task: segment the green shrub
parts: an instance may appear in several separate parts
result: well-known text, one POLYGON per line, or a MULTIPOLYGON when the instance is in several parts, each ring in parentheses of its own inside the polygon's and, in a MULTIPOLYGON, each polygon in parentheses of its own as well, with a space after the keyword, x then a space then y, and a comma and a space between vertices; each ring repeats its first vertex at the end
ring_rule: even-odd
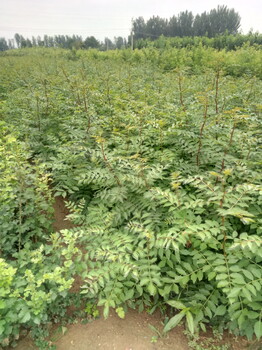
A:
POLYGON ((72 276, 75 274, 75 265, 72 259, 79 250, 74 246, 77 236, 64 230, 62 234, 53 234, 50 239, 48 245, 42 245, 37 249, 32 249, 29 244, 25 244, 25 247, 17 253, 13 255, 14 259, 8 262, 4 259, 0 259, 0 294, 1 298, 0 311, 0 343, 3 347, 14 343, 19 337, 21 328, 29 329, 52 321, 51 315, 54 314, 58 304, 67 297, 70 289, 74 280, 72 276))
POLYGON ((0 208, 0 213, 1 219, 0 223, 1 237, 1 246, 0 251, 3 256, 10 256, 15 252, 21 250, 25 244, 31 244, 33 248, 43 242, 51 231, 53 209, 52 205, 51 192, 48 186, 48 177, 45 172, 43 167, 39 165, 34 165, 29 163, 29 153, 25 146, 18 141, 7 129, 6 125, 1 122, 1 127, 3 132, 0 141, 0 166, 1 172, 0 187, 1 191, 0 208))

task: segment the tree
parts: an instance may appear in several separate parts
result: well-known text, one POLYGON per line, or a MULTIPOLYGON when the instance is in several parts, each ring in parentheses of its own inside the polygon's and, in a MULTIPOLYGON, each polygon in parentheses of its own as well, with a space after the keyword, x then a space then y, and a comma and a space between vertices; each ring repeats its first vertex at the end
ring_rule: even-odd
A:
POLYGON ((146 32, 149 37, 157 38, 161 35, 167 35, 167 20, 159 17, 160 16, 154 16, 148 20, 146 26, 146 32))
POLYGON ((223 5, 222 6, 218 6, 217 9, 214 9, 210 11, 209 15, 210 25, 210 29, 209 36, 211 37, 228 32, 228 34, 235 34, 237 33, 240 26, 241 17, 240 16, 234 9, 228 9, 227 6, 223 5))
POLYGON ((178 23, 180 30, 180 35, 181 37, 185 36, 189 36, 193 35, 193 27, 194 17, 192 13, 193 12, 183 11, 185 12, 181 12, 178 17, 178 23))
POLYGON ((73 35, 73 39, 72 46, 73 48, 78 50, 79 49, 83 48, 84 44, 81 36, 75 35, 73 35))
POLYGON ((37 41, 35 37, 33 35, 32 37, 32 41, 31 39, 32 45, 33 47, 37 46, 37 41))
POLYGON ((168 36, 172 37, 179 36, 180 36, 180 28, 179 26, 178 19, 174 14, 169 20, 167 27, 167 32, 168 36))
POLYGON ((14 39, 8 39, 8 45, 9 49, 14 49, 15 47, 14 39))
POLYGON ((106 37, 104 40, 104 42, 102 46, 102 50, 107 51, 107 50, 111 50, 115 49, 115 45, 114 44, 110 39, 106 37))
POLYGON ((241 19, 238 13, 233 9, 228 9, 225 5, 219 6, 209 12, 204 12, 195 16, 195 18, 191 11, 183 11, 177 16, 172 16, 169 20, 155 16, 151 17, 146 23, 143 17, 139 17, 133 21, 133 27, 134 37, 136 40, 141 39, 147 39, 156 40, 161 35, 169 36, 171 37, 178 36, 182 37, 189 36, 205 36, 214 37, 218 35, 226 33, 231 34, 237 34, 240 24, 241 19))
POLYGON ((124 38, 122 37, 115 37, 114 40, 115 46, 117 49, 121 49, 125 47, 124 42, 124 38))
POLYGON ((133 21, 132 29, 134 34, 134 38, 137 40, 139 39, 143 39, 147 38, 146 31, 147 30, 146 25, 144 18, 140 16, 141 17, 139 17, 133 21))
POLYGON ((44 46, 44 42, 39 35, 38 37, 37 35, 37 40, 36 38, 37 42, 37 46, 44 46))
POLYGON ((25 41, 25 47, 32 47, 32 43, 30 39, 27 38, 25 41))
POLYGON ((18 48, 22 47, 21 46, 21 38, 20 34, 16 33, 14 36, 15 41, 18 48))
POLYGON ((0 51, 5 51, 9 49, 7 42, 5 38, 1 37, 0 40, 0 51))
POLYGON ((44 40, 44 45, 45 47, 49 47, 49 37, 46 35, 44 35, 43 42, 44 40))
POLYGON ((208 35, 209 32, 210 34, 210 25, 209 14, 206 12, 204 12, 200 15, 196 15, 194 20, 193 27, 193 34, 196 36, 204 36, 208 35))
POLYGON ((49 39, 49 45, 50 47, 54 47, 54 37, 50 36, 49 39))
POLYGON ((27 47, 27 42, 25 38, 21 35, 20 36, 20 47, 23 48, 27 47))
POLYGON ((89 36, 91 37, 87 37, 84 42, 84 47, 87 48, 98 48, 100 47, 100 43, 99 42, 94 36, 89 36))

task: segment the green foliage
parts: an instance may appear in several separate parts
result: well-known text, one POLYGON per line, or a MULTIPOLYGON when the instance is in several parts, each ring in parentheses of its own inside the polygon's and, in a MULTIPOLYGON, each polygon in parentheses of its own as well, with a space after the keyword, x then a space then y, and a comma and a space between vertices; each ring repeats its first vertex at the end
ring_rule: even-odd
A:
MULTIPOLYGON (((185 321, 189 333, 205 330, 207 324, 252 338, 261 336, 261 232, 261 144, 259 137, 261 126, 261 73, 259 50, 246 47, 233 54, 199 47, 194 50, 169 49, 162 51, 151 48, 135 52, 127 51, 108 53, 80 52, 78 60, 68 60, 65 52, 57 52, 55 64, 51 51, 39 57, 37 53, 29 57, 9 57, 17 68, 18 78, 12 82, 15 89, 11 89, 12 73, 8 71, 9 61, 3 57, 4 65, 0 68, 6 71, 3 94, 5 102, 1 107, 2 118, 13 126, 13 132, 20 131, 17 140, 25 139, 34 157, 34 170, 41 162, 51 175, 55 194, 67 198, 70 219, 80 226, 65 232, 64 237, 53 236, 53 245, 45 245, 29 253, 26 245, 31 236, 26 239, 25 248, 15 255, 15 263, 7 262, 11 280, 3 277, 6 286, 15 281, 14 269, 29 263, 31 254, 39 254, 47 260, 61 251, 65 260, 63 267, 49 267, 50 278, 44 279, 45 273, 40 269, 29 274, 22 271, 18 274, 30 283, 29 296, 31 301, 34 290, 42 302, 37 303, 40 315, 50 315, 47 310, 53 291, 59 295, 60 288, 69 289, 73 272, 83 277, 82 294, 89 300, 96 300, 98 306, 102 306, 105 318, 109 315, 110 308, 115 308, 120 317, 124 317, 129 307, 153 311, 159 307, 171 317, 164 327, 165 332, 185 321), (83 254, 75 249, 76 244, 81 246, 83 254), (47 282, 48 295, 42 289, 47 282), (63 241, 70 251, 63 251, 63 241), (245 61, 246 67, 236 65, 245 61)), ((87 313, 96 312, 87 302, 87 313)), ((36 311, 32 303, 32 315, 36 311)))
POLYGON ((0 224, 1 236, 1 242, 0 251, 3 256, 7 256, 21 250, 25 244, 30 242, 33 246, 37 246, 51 230, 51 220, 53 211, 52 206, 51 192, 48 187, 48 175, 44 172, 44 167, 36 164, 31 166, 28 161, 29 153, 26 147, 22 144, 10 133, 9 133, 5 124, 1 122, 1 127, 3 132, 0 141, 0 168, 1 172, 0 187, 1 191, 0 208, 0 212, 1 220, 0 224))
POLYGON ((245 35, 241 34, 232 35, 226 34, 215 35, 214 37, 200 36, 197 35, 193 37, 192 36, 176 37, 167 37, 161 36, 158 38, 144 39, 140 39, 135 42, 135 47, 139 49, 153 47, 163 50, 165 49, 176 48, 180 49, 185 48, 192 50, 197 50, 200 48, 212 48, 217 50, 236 51, 243 47, 255 46, 254 47, 259 49, 262 42, 262 35, 258 33, 250 33, 245 35))
POLYGON ((9 46, 8 48, 8 44, 5 38, 1 37, 0 38, 0 51, 4 51, 8 50, 9 46))
POLYGON ((135 39, 144 39, 148 38, 154 41, 162 35, 169 37, 184 37, 203 36, 214 37, 221 34, 236 34, 240 26, 240 21, 241 19, 238 13, 224 5, 219 6, 215 9, 213 9, 209 12, 205 12, 199 15, 198 13, 195 17, 191 11, 182 11, 176 16, 174 15, 168 19, 162 18, 158 16, 154 16, 145 21, 143 17, 139 17, 133 21, 133 30, 135 39))
POLYGON ((68 292, 71 287, 74 280, 72 277, 75 272, 75 265, 72 259, 79 249, 75 247, 77 236, 64 230, 62 234, 53 234, 48 245, 33 250, 26 247, 18 253, 14 254, 14 259, 8 263, 2 259, 0 261, 0 282, 1 304, 0 313, 1 317, 0 340, 1 345, 7 345, 15 339, 19 339, 19 331, 21 326, 27 327, 34 326, 38 326, 43 323, 44 324, 50 321, 50 315, 54 315, 57 310, 57 305, 67 296, 68 292))
POLYGON ((230 350, 231 348, 230 344, 221 344, 222 342, 222 335, 221 333, 217 333, 213 330, 213 336, 211 337, 207 337, 203 339, 195 334, 193 337, 191 333, 188 337, 189 341, 188 344, 190 348, 190 349, 197 350, 230 350))
POLYGON ((43 165, 39 165, 37 161, 33 163, 28 149, 24 143, 19 141, 19 135, 14 136, 14 130, 1 121, 0 158, 0 165, 1 173, 0 186, 1 192, 0 209, 1 219, 0 224, 1 232, 0 285, 0 343, 3 347, 14 343, 18 339, 21 327, 36 327, 49 321, 50 314, 54 313, 58 304, 66 297, 73 282, 73 276, 75 268, 71 258, 79 251, 75 246, 76 237, 65 231, 61 234, 51 234, 52 217, 53 211, 51 193, 49 186, 49 177, 43 165))

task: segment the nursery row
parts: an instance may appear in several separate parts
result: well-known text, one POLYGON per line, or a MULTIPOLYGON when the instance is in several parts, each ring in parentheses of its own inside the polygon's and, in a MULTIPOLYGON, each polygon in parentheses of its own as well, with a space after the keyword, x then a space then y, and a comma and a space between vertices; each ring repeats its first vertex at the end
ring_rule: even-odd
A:
POLYGON ((209 325, 251 338, 262 336, 262 303, 261 290, 262 272, 261 225, 262 221, 261 152, 261 52, 253 47, 245 47, 233 53, 199 47, 194 49, 169 49, 161 51, 151 48, 133 52, 128 50, 109 52, 38 49, 9 51, 0 57, 0 165, 1 173, 0 226, 1 230, 0 289, 0 341, 2 346, 10 344, 19 338, 21 327, 35 329, 64 313, 72 298, 70 289, 77 275, 83 281, 80 294, 82 302, 103 307, 105 318, 113 307, 122 318, 130 307, 153 312, 158 308, 169 316, 163 331, 169 331, 184 319, 189 332, 195 333, 209 325), (63 196, 70 211, 69 219, 77 226, 72 229, 54 233, 52 228, 53 196, 63 196))

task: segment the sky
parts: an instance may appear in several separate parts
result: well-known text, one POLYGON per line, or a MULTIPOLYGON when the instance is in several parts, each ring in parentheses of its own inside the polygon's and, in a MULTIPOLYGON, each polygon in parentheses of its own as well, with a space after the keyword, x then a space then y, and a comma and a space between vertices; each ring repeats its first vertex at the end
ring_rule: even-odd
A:
POLYGON ((62 34, 67 35, 77 34, 85 38, 92 35, 101 41, 106 37, 112 39, 117 36, 127 37, 130 32, 132 18, 136 18, 142 15, 146 20, 154 15, 167 18, 186 10, 192 11, 194 15, 207 11, 217 7, 217 5, 227 5, 228 8, 233 8, 241 15, 241 29, 243 33, 247 33, 251 29, 262 33, 262 0, 256 0, 172 0, 60 0, 0 0, 0 37, 4 37, 7 39, 13 38, 14 34, 18 33, 26 37, 37 36, 62 34))

